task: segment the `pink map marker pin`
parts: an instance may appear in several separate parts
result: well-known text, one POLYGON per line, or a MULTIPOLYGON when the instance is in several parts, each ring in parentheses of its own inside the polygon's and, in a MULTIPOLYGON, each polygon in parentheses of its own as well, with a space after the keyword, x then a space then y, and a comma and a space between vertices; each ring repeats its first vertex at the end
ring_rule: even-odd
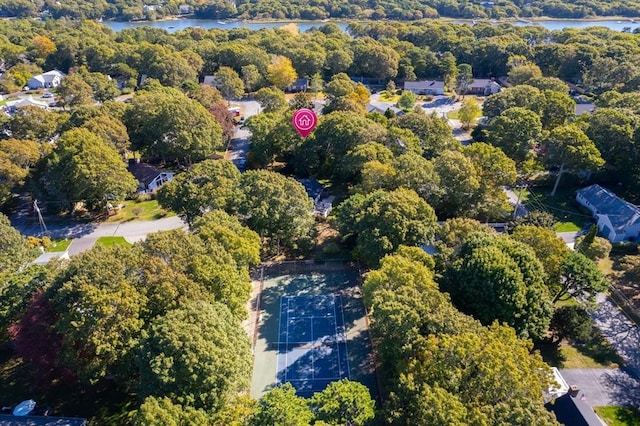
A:
POLYGON ((299 133, 302 138, 306 138, 315 128, 317 123, 317 117, 313 110, 305 108, 301 108, 295 112, 292 118, 292 123, 295 130, 299 133))

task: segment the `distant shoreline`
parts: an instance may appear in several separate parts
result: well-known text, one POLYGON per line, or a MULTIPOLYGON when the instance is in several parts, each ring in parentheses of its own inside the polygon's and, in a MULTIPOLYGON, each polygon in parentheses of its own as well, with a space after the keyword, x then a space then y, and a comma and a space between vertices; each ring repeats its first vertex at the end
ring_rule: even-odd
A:
POLYGON ((556 18, 540 16, 536 17, 513 17, 496 19, 492 18, 456 18, 450 17, 426 18, 419 20, 396 20, 388 19, 380 20, 349 18, 332 18, 321 20, 285 19, 249 19, 229 18, 225 19, 207 18, 197 18, 194 14, 169 16, 153 20, 124 20, 110 19, 102 22, 133 23, 145 23, 179 21, 185 19, 208 21, 217 21, 226 23, 239 22, 251 24, 270 23, 276 24, 299 23, 316 23, 320 24, 358 22, 400 22, 407 23, 436 21, 475 22, 494 22, 503 23, 528 22, 552 21, 583 22, 606 22, 617 21, 632 23, 640 23, 640 17, 601 16, 586 18, 556 18))

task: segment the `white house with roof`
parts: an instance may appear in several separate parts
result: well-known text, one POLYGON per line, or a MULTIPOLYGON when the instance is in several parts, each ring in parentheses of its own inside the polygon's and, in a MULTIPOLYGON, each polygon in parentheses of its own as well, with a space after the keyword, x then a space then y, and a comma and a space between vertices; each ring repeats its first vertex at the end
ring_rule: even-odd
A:
POLYGON ((55 88, 59 86, 66 75, 58 70, 53 70, 45 73, 33 76, 28 82, 27 85, 32 90, 44 88, 55 88))
POLYGON ((7 101, 2 108, 8 115, 12 115, 16 113, 19 108, 31 106, 34 107, 38 107, 44 109, 48 109, 49 105, 47 103, 35 100, 30 96, 28 98, 24 98, 16 100, 7 101))
POLYGON ((497 93, 501 90, 500 84, 495 81, 491 79, 474 79, 469 85, 467 94, 475 95, 486 96, 497 93))
POLYGON ((597 223, 600 234, 612 242, 618 242, 632 240, 637 240, 640 236, 640 208, 620 198, 610 191, 596 184, 590 186, 577 191, 576 201, 591 211, 597 223))
POLYGON ((444 81, 432 80, 424 80, 420 81, 404 81, 404 89, 418 95, 443 95, 445 87, 444 81))

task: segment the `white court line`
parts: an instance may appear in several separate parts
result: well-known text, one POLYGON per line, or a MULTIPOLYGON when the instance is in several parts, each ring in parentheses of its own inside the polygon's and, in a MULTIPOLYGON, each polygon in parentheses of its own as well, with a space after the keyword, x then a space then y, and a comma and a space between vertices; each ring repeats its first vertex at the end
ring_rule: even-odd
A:
MULTIPOLYGON (((314 356, 313 351, 314 353, 314 348, 311 348, 309 352, 310 352, 311 360, 311 364, 312 380, 315 380, 315 373, 314 360, 314 356)), ((310 324, 311 342, 313 342, 314 341, 313 336, 313 315, 311 318, 310 324)))
POLYGON ((286 337, 285 358, 285 381, 289 379, 287 377, 288 367, 288 353, 289 327, 289 320, 288 315, 289 311, 290 299, 291 298, 287 297, 287 306, 286 337))
MULTIPOLYGON (((280 346, 281 342, 280 341, 282 325, 282 301, 284 297, 281 297, 280 303, 279 314, 279 318, 278 339, 278 348, 277 361, 281 355, 280 352, 280 346)), ((276 362, 276 383, 279 383, 278 372, 279 374, 279 364, 280 363, 276 362)), ((285 374, 286 376, 286 372, 285 370, 285 374)), ((285 368, 286 370, 286 365, 285 368)))
POLYGON ((340 364, 341 364, 340 359, 340 345, 338 339, 338 331, 336 305, 336 297, 334 293, 333 296, 333 306, 335 321, 334 325, 336 340, 336 346, 338 358, 338 360, 337 360, 339 376, 342 376, 342 372, 340 364))
MULTIPOLYGON (((344 335, 344 339, 345 351, 346 352, 345 356, 347 367, 347 378, 350 379, 350 368, 348 356, 348 350, 347 343, 346 330, 345 328, 343 335, 344 335)), ((343 329, 346 327, 344 317, 344 312, 343 308, 342 297, 338 296, 340 299, 341 310, 342 320, 343 326, 342 324, 343 329)))

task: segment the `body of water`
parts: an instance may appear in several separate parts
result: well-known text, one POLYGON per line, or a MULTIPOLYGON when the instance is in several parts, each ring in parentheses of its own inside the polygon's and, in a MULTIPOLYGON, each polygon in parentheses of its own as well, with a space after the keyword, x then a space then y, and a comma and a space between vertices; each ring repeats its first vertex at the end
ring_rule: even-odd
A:
MULTIPOLYGON (((216 28, 221 29, 248 28, 252 30, 280 28, 291 23, 296 24, 302 33, 303 32, 313 27, 318 27, 326 24, 328 22, 320 21, 309 21, 299 22, 295 21, 281 22, 255 22, 233 21, 219 21, 207 19, 187 19, 182 19, 155 21, 123 22, 105 21, 104 24, 110 27, 117 32, 129 28, 135 28, 147 26, 164 29, 169 32, 173 32, 191 27, 200 27, 206 29, 216 28)), ((334 22, 344 31, 346 31, 347 22, 334 22)))
MULTIPOLYGON (((325 21, 311 21, 265 22, 220 21, 205 19, 192 19, 187 18, 183 19, 156 21, 122 22, 105 21, 104 24, 108 26, 117 32, 127 28, 136 28, 146 26, 163 29, 169 32, 173 32, 191 27, 201 27, 205 29, 216 28, 221 29, 248 28, 254 30, 266 28, 279 28, 290 23, 294 23, 303 32, 313 27, 318 27, 328 23, 325 21)), ((571 20, 544 20, 532 22, 524 21, 510 22, 519 26, 530 25, 537 25, 542 26, 550 30, 560 30, 564 28, 584 28, 598 26, 605 27, 617 31, 622 31, 626 28, 636 29, 639 25, 639 21, 625 20, 611 20, 593 21, 571 20)), ((347 22, 333 22, 337 25, 346 32, 347 22)), ((463 22, 471 24, 474 21, 454 21, 457 22, 463 22)))

